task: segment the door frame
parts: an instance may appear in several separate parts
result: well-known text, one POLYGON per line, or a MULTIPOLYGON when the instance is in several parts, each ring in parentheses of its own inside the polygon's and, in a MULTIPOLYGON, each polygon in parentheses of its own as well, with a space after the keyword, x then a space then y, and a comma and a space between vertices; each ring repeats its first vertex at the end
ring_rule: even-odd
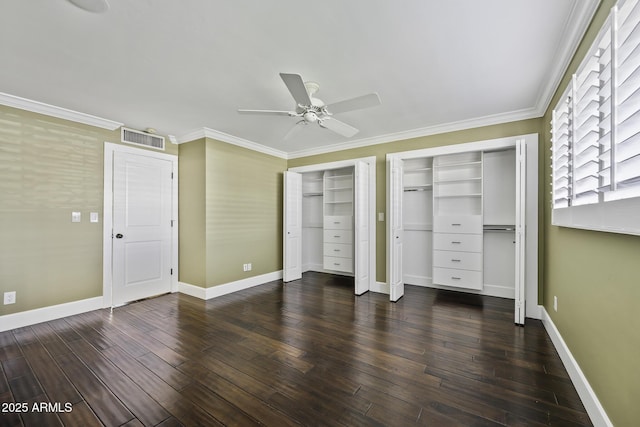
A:
MULTIPOLYGON (((369 201, 370 205, 369 220, 369 245, 370 249, 369 258, 369 290, 375 289, 376 279, 376 213, 377 206, 376 203, 376 166, 377 156, 370 156, 368 157, 358 158, 304 166, 288 168, 287 171, 299 173, 317 172, 348 167, 353 167, 355 172, 355 165, 359 162, 363 162, 369 165, 369 201)), ((283 271, 285 267, 284 264, 285 260, 283 258, 283 271)))
POLYGON ((109 142, 104 142, 104 164, 103 221, 103 308, 112 307, 113 297, 112 255, 113 245, 113 162, 114 152, 148 157, 171 162, 173 176, 171 193, 172 205, 171 209, 173 221, 171 237, 171 260, 173 272, 171 279, 171 292, 178 292, 178 277, 179 273, 178 252, 178 156, 109 142))
MULTIPOLYGON (((457 144, 392 153, 388 153, 386 157, 386 169, 387 181, 390 179, 392 159, 403 160, 475 151, 488 151, 512 148, 516 148, 517 141, 524 141, 526 148, 526 182, 526 231, 529 237, 526 239, 525 260, 524 285, 525 309, 526 317, 541 319, 541 311, 538 302, 538 289, 539 285, 538 270, 538 216, 539 210, 538 171, 538 134, 523 135, 457 144)), ((386 275, 387 287, 390 287, 392 268, 390 264, 392 235, 393 231, 389 220, 386 226, 386 275)), ((393 194, 391 184, 387 182, 386 191, 386 211, 391 213, 392 204, 397 196, 393 194)))

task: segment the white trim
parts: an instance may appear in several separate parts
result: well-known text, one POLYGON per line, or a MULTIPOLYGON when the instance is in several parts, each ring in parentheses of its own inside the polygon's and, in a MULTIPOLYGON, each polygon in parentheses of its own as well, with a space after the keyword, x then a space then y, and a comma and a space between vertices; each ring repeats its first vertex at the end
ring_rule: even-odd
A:
POLYGON ((173 271, 171 278, 171 292, 178 292, 179 263, 178 252, 179 245, 178 196, 178 156, 140 148, 105 142, 104 147, 104 163, 103 174, 104 178, 103 221, 103 307, 111 307, 113 303, 112 288, 112 240, 113 218, 113 202, 112 198, 113 188, 113 156, 116 151, 131 154, 140 155, 170 161, 172 165, 173 180, 172 185, 172 216, 173 220, 172 235, 172 255, 171 259, 173 271))
POLYGON ((179 281, 178 292, 193 296, 200 299, 206 300, 214 298, 271 282, 282 279, 283 275, 283 270, 272 272, 239 280, 215 286, 204 288, 179 281))
POLYGON ((373 292, 380 293, 388 295, 390 294, 390 288, 387 282, 380 282, 376 281, 374 286, 371 287, 370 291, 373 292))
POLYGON ((0 92, 0 104, 15 108, 45 115, 84 124, 110 130, 114 130, 124 125, 122 123, 79 112, 56 106, 0 92))
POLYGON ((614 427, 588 381, 554 323, 545 308, 541 306, 542 318, 542 322, 554 345, 567 371, 592 422, 596 426, 609 426, 614 427))
POLYGON ((103 297, 95 297, 36 309, 0 316, 0 332, 50 321, 91 311, 103 308, 103 297))
POLYGON ((204 127, 188 133, 178 138, 178 144, 184 143, 203 138, 209 138, 213 139, 259 152, 283 159, 288 159, 287 153, 249 140, 234 136, 217 130, 204 127))
POLYGON ((475 128, 512 122, 540 117, 542 114, 533 109, 525 109, 518 111, 453 122, 404 131, 363 139, 336 144, 326 145, 321 147, 297 151, 288 153, 288 159, 292 159, 350 149, 375 145, 422 137, 475 128))
POLYGON ((600 4, 601 0, 585 0, 574 2, 573 8, 566 21, 564 31, 560 39, 566 43, 559 44, 552 63, 552 66, 543 80, 547 84, 540 92, 536 105, 535 110, 539 113, 537 117, 543 116, 549 106, 556 91, 588 28, 600 4))

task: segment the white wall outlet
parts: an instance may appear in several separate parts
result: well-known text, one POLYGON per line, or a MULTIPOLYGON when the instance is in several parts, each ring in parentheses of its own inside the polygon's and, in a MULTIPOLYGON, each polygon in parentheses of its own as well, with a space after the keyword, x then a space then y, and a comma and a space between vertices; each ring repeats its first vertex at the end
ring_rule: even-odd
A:
POLYGON ((15 291, 11 291, 9 292, 5 292, 4 295, 4 305, 13 304, 16 302, 16 293, 15 291))
POLYGON ((379 222, 383 222, 384 220, 384 212, 379 212, 378 215, 378 220, 379 222))
POLYGON ((557 312, 558 306, 558 300, 557 296, 554 296, 553 305, 554 311, 557 312))
POLYGON ((243 263, 243 271, 246 272, 248 267, 247 266, 246 262, 244 265, 243 263))
POLYGON ((90 212, 90 222, 93 223, 98 223, 99 221, 99 213, 97 212, 90 212))
POLYGON ((71 218, 71 222, 76 223, 82 222, 81 221, 81 212, 72 212, 71 218))
POLYGON ((252 269, 252 264, 250 263, 247 264, 247 270, 245 271, 251 271, 252 269))

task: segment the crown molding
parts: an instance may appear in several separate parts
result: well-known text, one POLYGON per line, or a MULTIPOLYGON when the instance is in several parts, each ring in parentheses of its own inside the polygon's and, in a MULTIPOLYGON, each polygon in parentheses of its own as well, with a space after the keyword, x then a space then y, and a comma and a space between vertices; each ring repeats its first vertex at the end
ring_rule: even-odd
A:
POLYGON ((541 117, 540 114, 533 108, 498 114, 471 119, 404 131, 368 138, 320 147, 296 151, 288 153, 288 158, 292 159, 357 148, 416 138, 469 129, 541 117))
POLYGON ((0 92, 0 104, 15 108, 45 115, 84 124, 109 130, 115 130, 123 126, 123 123, 118 122, 79 112, 56 106, 0 92))
POLYGON ((288 159, 287 153, 255 142, 231 135, 217 130, 204 127, 205 128, 197 129, 184 135, 178 139, 178 144, 181 144, 203 138, 209 138, 245 148, 283 159, 288 159))
POLYGON ((543 116, 551 103, 552 99, 558 88, 564 75, 568 68, 602 0, 575 0, 571 12, 567 18, 561 39, 564 43, 559 44, 554 55, 553 65, 548 71, 544 78, 544 86, 541 90, 536 105, 536 110, 539 116, 543 116))

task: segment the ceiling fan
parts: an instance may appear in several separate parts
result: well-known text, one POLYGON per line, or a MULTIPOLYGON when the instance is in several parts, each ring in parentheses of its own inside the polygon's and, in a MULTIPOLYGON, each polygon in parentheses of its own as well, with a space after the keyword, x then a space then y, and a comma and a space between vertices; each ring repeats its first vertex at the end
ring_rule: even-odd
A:
MULTIPOLYGON (((359 130, 332 117, 334 114, 377 106, 381 103, 378 93, 372 93, 326 105, 323 101, 313 96, 319 91, 319 84, 311 81, 304 82, 301 76, 297 74, 280 73, 280 76, 296 102, 295 111, 238 109, 239 113, 247 114, 280 115, 301 118, 296 124, 292 130, 296 128, 298 124, 306 124, 317 123, 320 127, 328 129, 345 137, 349 138, 357 134, 359 130)), ((290 135, 291 131, 285 136, 285 140, 290 135)))

